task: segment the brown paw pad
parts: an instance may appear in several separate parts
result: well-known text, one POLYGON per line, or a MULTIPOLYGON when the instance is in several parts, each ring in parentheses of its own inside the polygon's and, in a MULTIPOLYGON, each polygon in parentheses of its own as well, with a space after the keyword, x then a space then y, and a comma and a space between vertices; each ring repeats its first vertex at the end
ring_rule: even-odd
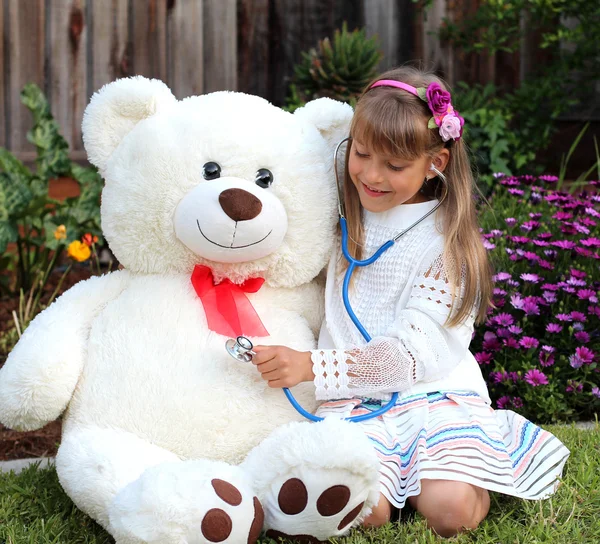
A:
POLYGON ((213 479, 211 482, 212 487, 214 488, 215 492, 219 498, 228 504, 233 506, 237 506, 241 504, 242 500, 242 495, 238 489, 234 486, 228 482, 220 479, 213 479))
POLYGON ((297 478, 293 478, 286 481, 281 488, 278 497, 278 503, 282 512, 288 515, 296 515, 302 512, 306 507, 308 503, 308 492, 303 482, 297 478))
POLYGON ((308 535, 290 535, 271 529, 266 532, 266 536, 278 542, 282 539, 290 540, 297 543, 302 544, 326 544, 327 541, 322 541, 312 536, 308 535))
POLYGON ((264 511, 262 506, 258 498, 255 496, 253 500, 254 504, 254 519, 252 524, 250 530, 248 538, 248 544, 253 544, 257 541, 263 526, 264 520, 264 511))
POLYGON ((204 537, 210 542, 221 542, 227 539, 231 533, 232 529, 232 521, 228 514, 222 510, 214 508, 208 511, 203 518, 201 525, 201 530, 204 537))
POLYGON ((358 505, 345 516, 341 521, 338 526, 338 530, 342 530, 353 522, 357 517, 361 511, 364 505, 364 501, 358 505))
POLYGON ((335 515, 342 511, 346 506, 350 499, 351 493, 348 487, 341 485, 337 485, 329 488, 321 494, 317 501, 317 510, 322 516, 327 517, 335 515))

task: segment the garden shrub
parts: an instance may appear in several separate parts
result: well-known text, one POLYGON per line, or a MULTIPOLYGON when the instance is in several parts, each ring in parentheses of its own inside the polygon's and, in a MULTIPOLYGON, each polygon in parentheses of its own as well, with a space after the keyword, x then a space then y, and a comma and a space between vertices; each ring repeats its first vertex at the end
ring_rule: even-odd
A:
POLYGON ((0 269, 10 274, 0 274, 0 293, 14 295, 23 292, 28 293, 32 288, 41 289, 56 266, 61 253, 88 232, 92 236, 100 236, 100 199, 102 180, 95 168, 80 166, 69 159, 67 143, 60 133, 58 124, 52 116, 48 102, 39 88, 33 84, 27 84, 21 94, 21 100, 33 115, 33 126, 27 135, 29 141, 35 145, 37 153, 36 168, 33 172, 5 148, 0 148, 0 255, 0 269), (79 182, 80 194, 62 201, 51 198, 48 193, 50 181, 61 177, 69 177, 79 182), (15 243, 16 251, 6 251, 10 243, 15 243))
POLYGON ((482 234, 495 270, 494 308, 489 311, 487 321, 477 328, 471 347, 486 379, 496 407, 513 409, 538 422, 565 420, 592 419, 600 407, 600 303, 600 203, 599 182, 590 182, 588 189, 575 194, 556 190, 557 177, 528 175, 516 177, 499 174, 497 178, 497 187, 491 198, 491 207, 481 213, 482 234))

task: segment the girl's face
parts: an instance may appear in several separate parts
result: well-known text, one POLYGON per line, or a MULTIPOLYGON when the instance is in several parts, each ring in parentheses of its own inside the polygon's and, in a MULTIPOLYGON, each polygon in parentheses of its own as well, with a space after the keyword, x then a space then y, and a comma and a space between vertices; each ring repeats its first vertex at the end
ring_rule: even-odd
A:
MULTIPOLYGON (((426 177, 435 177, 430 168, 432 161, 431 157, 425 155, 415 160, 409 160, 377 154, 353 138, 350 153, 348 167, 350 177, 358 192, 362 206, 369 211, 377 213, 389 210, 399 205, 423 202, 427 200, 419 191, 426 177)), ((448 151, 444 149, 434 161, 438 169, 443 170, 447 162, 448 151)))

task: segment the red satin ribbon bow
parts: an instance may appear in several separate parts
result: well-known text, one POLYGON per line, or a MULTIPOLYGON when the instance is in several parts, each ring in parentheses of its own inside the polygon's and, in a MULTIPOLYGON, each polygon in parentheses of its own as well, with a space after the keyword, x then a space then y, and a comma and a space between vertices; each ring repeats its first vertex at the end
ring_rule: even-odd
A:
POLYGON ((227 279, 215 285, 211 269, 206 266, 196 265, 191 278, 193 286, 203 305, 209 329, 225 336, 236 337, 241 335, 259 337, 264 337, 269 335, 257 313, 245 293, 256 293, 266 281, 262 278, 251 278, 240 284, 236 284, 227 279))

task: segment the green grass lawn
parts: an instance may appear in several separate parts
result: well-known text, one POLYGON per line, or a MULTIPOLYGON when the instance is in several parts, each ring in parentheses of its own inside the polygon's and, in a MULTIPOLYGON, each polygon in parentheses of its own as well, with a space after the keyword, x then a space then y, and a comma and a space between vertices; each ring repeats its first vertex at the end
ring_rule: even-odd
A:
MULTIPOLYGON (((491 510, 488 517, 477 530, 450 540, 457 543, 498 544, 533 544, 542 543, 565 544, 573 543, 584 544, 600 543, 600 426, 596 425, 595 429, 586 431, 562 427, 550 428, 572 451, 561 487, 553 498, 539 502, 529 502, 493 494, 491 510)), ((0 544, 44 544, 48 543, 67 544, 75 543, 108 544, 113 542, 112 538, 89 518, 77 510, 61 489, 54 469, 40 470, 32 467, 19 474, 0 475, 0 544)), ((391 543, 426 544, 445 541, 426 529, 423 519, 416 515, 410 515, 397 524, 390 524, 378 530, 356 531, 349 537, 336 542, 347 544, 378 544, 391 543)), ((274 542, 263 538, 262 544, 274 542)))

